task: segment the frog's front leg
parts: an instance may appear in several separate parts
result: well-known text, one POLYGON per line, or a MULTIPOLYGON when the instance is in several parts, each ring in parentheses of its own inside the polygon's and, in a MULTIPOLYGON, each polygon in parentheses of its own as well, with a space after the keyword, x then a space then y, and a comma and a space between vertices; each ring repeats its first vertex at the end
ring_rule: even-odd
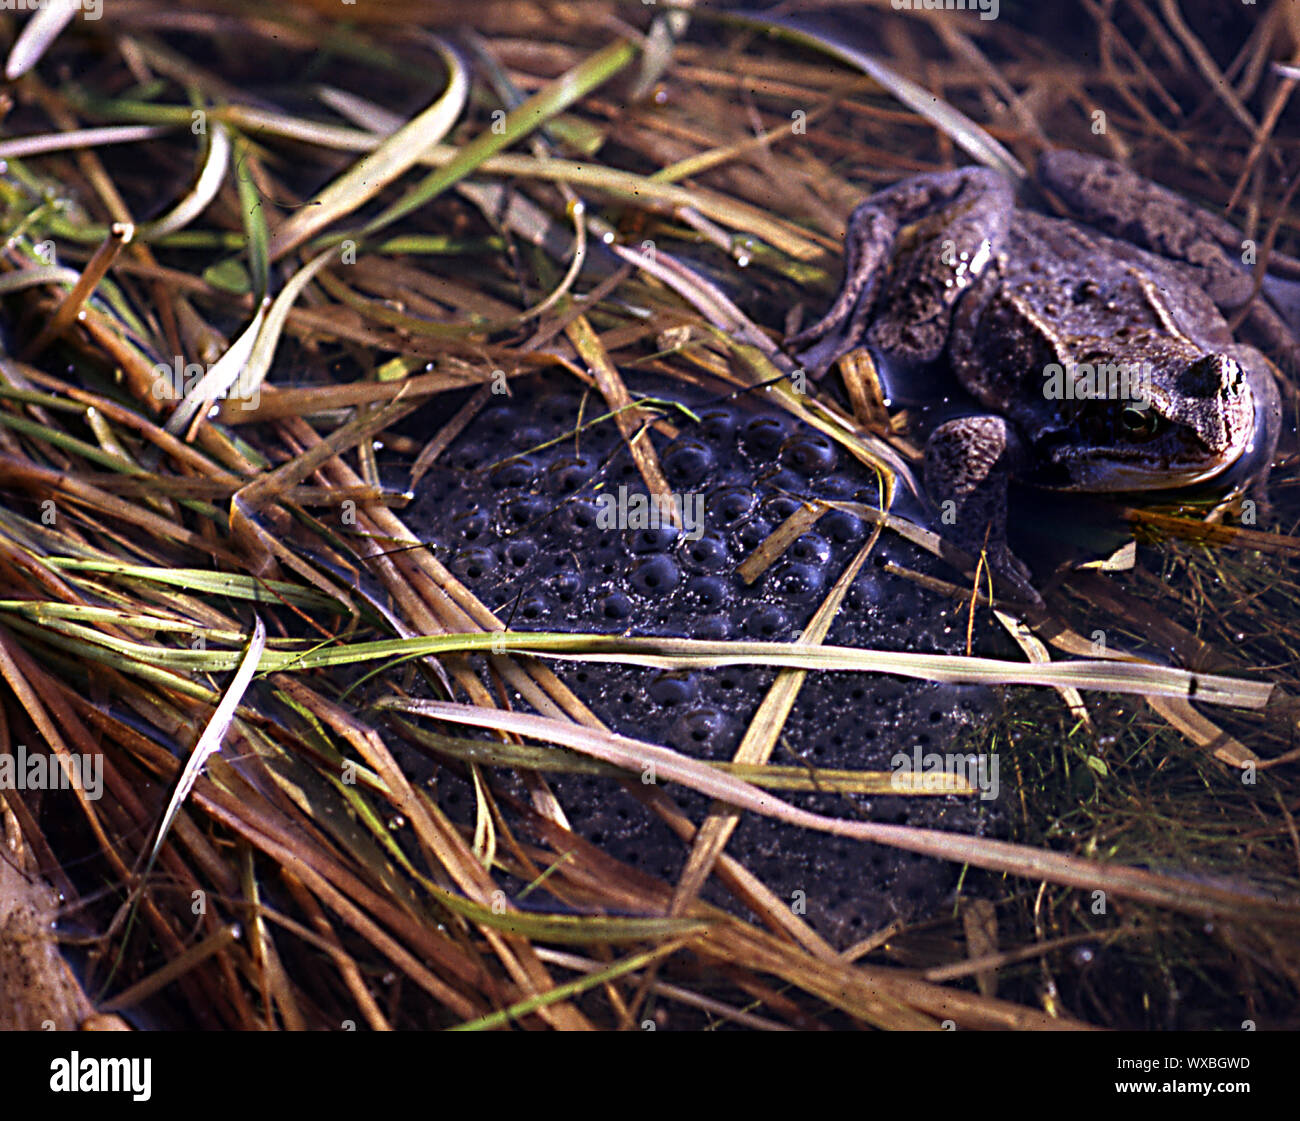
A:
POLYGON ((1035 604, 1043 602, 1032 584, 1030 571, 1009 549, 1006 538, 1008 480, 1021 469, 1026 452, 1011 423, 997 415, 976 415, 950 420, 933 431, 925 448, 925 482, 927 494, 938 508, 942 537, 975 557, 983 551, 994 574, 1021 599, 1035 604))
MULTIPOLYGON (((1071 216, 1115 237, 1196 269, 1198 284, 1225 313, 1241 308, 1254 295, 1254 279, 1242 260, 1243 236, 1232 224, 1116 162, 1066 149, 1043 152, 1038 165, 1038 181, 1066 206, 1071 216)), ((1300 369, 1300 345, 1282 318, 1260 297, 1251 303, 1246 322, 1255 341, 1295 369, 1300 369)), ((1295 269, 1295 261, 1276 255, 1274 259, 1295 269)))
POLYGON ((846 234, 844 282, 833 306, 821 321, 786 341, 793 348, 809 347, 798 358, 813 375, 819 378, 834 361, 867 338, 886 354, 913 365, 936 360, 947 341, 954 306, 964 289, 983 271, 1004 236, 1015 206, 1010 184, 995 171, 969 166, 954 171, 913 177, 870 196, 853 211, 846 234), (922 227, 904 229, 927 218, 922 227))

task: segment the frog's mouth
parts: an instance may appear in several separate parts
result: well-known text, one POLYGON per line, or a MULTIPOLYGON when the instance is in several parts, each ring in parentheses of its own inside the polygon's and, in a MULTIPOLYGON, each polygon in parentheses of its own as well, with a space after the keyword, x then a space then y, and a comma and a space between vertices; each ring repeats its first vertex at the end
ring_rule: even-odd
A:
POLYGON ((1066 478, 1065 488, 1099 493, 1177 489, 1202 483, 1215 477, 1233 465, 1239 459, 1243 449, 1237 446, 1215 454, 1202 447, 1188 447, 1184 441, 1176 441, 1183 446, 1172 448, 1138 447, 1060 448, 1052 456, 1053 462, 1066 478))
POLYGON ((1067 467, 1075 486, 1079 489, 1098 492, 1121 492, 1177 489, 1202 483, 1216 477, 1235 463, 1238 456, 1233 454, 1193 463, 1183 464, 1137 460, 1129 462, 1114 458, 1076 461, 1067 467))

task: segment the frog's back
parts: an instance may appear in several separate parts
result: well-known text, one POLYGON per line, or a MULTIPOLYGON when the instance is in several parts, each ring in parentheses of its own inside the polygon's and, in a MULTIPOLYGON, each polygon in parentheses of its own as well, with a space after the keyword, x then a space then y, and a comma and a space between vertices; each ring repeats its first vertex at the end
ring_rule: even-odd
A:
POLYGON ((1019 210, 1010 226, 1005 251, 999 261, 1003 282, 1020 291, 1027 303, 1057 326, 1057 333, 1064 339, 1114 335, 1120 329, 1169 331, 1165 316, 1171 316, 1179 331, 1208 349, 1233 342, 1220 312, 1198 283, 1194 270, 1124 241, 1113 239, 1070 220, 1049 217, 1033 211, 1019 210))

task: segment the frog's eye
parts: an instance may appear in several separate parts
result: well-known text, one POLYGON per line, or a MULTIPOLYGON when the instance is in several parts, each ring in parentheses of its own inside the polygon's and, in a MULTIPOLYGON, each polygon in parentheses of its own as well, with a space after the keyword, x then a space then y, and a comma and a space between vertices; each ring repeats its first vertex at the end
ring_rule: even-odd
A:
POLYGON ((1124 407, 1120 415, 1120 422, 1125 436, 1131 439, 1147 439, 1154 435, 1159 428, 1160 417, 1151 407, 1141 408, 1134 405, 1124 407))

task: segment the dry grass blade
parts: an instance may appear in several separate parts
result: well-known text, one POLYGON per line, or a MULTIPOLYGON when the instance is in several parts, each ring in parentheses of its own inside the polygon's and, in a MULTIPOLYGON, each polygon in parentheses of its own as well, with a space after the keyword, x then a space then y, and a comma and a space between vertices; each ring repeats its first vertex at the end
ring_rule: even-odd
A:
POLYGON ((454 50, 443 41, 435 39, 434 43, 447 72, 446 88, 430 106, 384 140, 369 154, 328 186, 305 208, 274 231, 269 244, 269 259, 277 260, 344 216, 354 212, 415 164, 428 149, 442 140, 463 112, 469 89, 465 67, 454 50))
POLYGON ((992 870, 1089 890, 1102 890, 1170 909, 1202 914, 1268 914, 1291 925, 1300 924, 1300 897, 1278 898, 1151 873, 1139 869, 1110 866, 1017 845, 900 826, 828 818, 790 805, 731 775, 711 769, 699 761, 655 745, 546 718, 515 713, 487 712, 474 706, 414 701, 391 704, 396 709, 452 722, 509 731, 559 743, 637 773, 649 773, 665 781, 681 783, 734 806, 778 819, 788 824, 858 840, 878 843, 992 870))
POLYGON ((857 68, 871 77, 911 110, 932 122, 972 156, 988 166, 999 168, 1011 176, 1024 179, 1026 171, 1013 154, 970 118, 873 56, 842 43, 834 42, 825 34, 801 25, 794 19, 765 16, 733 16, 738 21, 749 22, 815 48, 857 68))
POLYGON ((176 786, 160 821, 158 831, 148 857, 149 867, 155 861, 175 817, 210 756, 221 747, 258 665, 265 646, 266 628, 259 617, 235 675, 180 774, 176 786))
POLYGON ((674 525, 682 527, 682 512, 674 498, 649 438, 645 423, 648 418, 633 406, 632 398, 620 374, 584 316, 579 316, 569 326, 566 333, 581 357, 585 360, 636 463, 638 470, 658 508, 666 513, 674 525))
POLYGON ((165 126, 139 125, 81 129, 27 137, 18 137, 0 141, 0 159, 17 159, 80 147, 95 148, 115 144, 134 143, 158 138, 171 130, 165 126))
POLYGON ((676 951, 682 944, 674 943, 657 949, 634 955, 604 969, 591 973, 580 979, 554 988, 547 993, 521 1001, 506 1009, 458 1026, 451 1030, 476 1031, 503 1026, 513 1019, 519 1018, 553 1003, 578 995, 606 982, 644 968, 676 951))
POLYGON ((143 227, 141 231, 142 237, 152 240, 183 229, 203 213, 217 195, 228 172, 232 145, 227 129, 217 121, 212 127, 206 154, 200 174, 192 190, 168 213, 143 227))
POLYGON ((36 65, 63 30, 75 17, 79 6, 78 0, 48 0, 36 9, 13 44, 6 62, 5 77, 10 81, 14 81, 36 65))
POLYGON ((429 176, 403 198, 366 224, 363 231, 371 235, 428 202, 450 186, 478 168, 486 158, 531 132, 626 66, 635 54, 634 47, 620 39, 595 54, 507 114, 499 128, 482 135, 467 145, 443 168, 429 176))
POLYGON ((30 362, 33 356, 40 353, 49 343, 68 329, 80 314, 84 305, 111 267, 121 250, 132 241, 135 231, 131 225, 114 224, 110 229, 109 236, 96 252, 73 287, 49 321, 36 337, 23 350, 22 361, 30 362))
MULTIPOLYGON (((302 652, 268 650, 263 657, 262 670, 304 669, 430 654, 476 651, 499 653, 513 651, 561 659, 649 666, 668 669, 758 665, 804 669, 883 673, 955 684, 1020 684, 1110 691, 1115 693, 1174 697, 1245 708, 1264 708, 1274 686, 1146 663, 1093 661, 1022 664, 986 658, 889 652, 796 643, 726 642, 662 638, 623 638, 600 635, 494 632, 377 641, 302 652)), ((234 653, 218 651, 170 651, 69 626, 61 628, 139 662, 176 668, 230 669, 237 662, 234 653)), ((256 502, 263 502, 275 488, 259 485, 256 502)), ((312 469, 313 460, 293 465, 296 474, 312 469)), ((23 613, 32 607, 22 602, 11 609, 23 613)))
POLYGON ((253 319, 222 356, 189 391, 169 417, 164 429, 169 435, 178 436, 184 433, 187 441, 192 440, 205 410, 217 399, 225 395, 243 376, 267 316, 271 302, 268 297, 259 307, 253 319))
MULTIPOLYGON (((1026 684, 1196 699, 1208 703, 1260 709, 1267 704, 1274 686, 1152 664, 1111 661, 1079 661, 1029 665, 986 658, 931 655, 785 643, 729 642, 663 638, 623 638, 608 636, 531 633, 452 636, 414 641, 418 649, 475 649, 512 650, 565 659, 618 662, 666 669, 750 664, 810 669, 876 672, 961 684, 1026 684)), ((324 652, 305 656, 303 662, 313 664, 345 659, 343 652, 324 652)), ((394 648, 377 643, 370 653, 375 656, 394 648)))

